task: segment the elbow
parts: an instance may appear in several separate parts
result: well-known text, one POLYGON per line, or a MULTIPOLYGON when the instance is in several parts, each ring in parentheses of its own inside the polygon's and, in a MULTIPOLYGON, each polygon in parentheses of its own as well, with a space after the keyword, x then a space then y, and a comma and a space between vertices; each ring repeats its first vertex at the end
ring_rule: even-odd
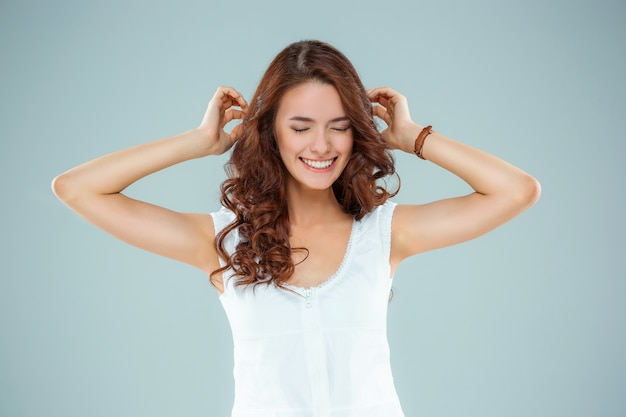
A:
POLYGON ((541 195, 541 185, 537 179, 525 173, 515 188, 515 200, 518 206, 523 210, 525 210, 533 206, 539 199, 541 195))
POLYGON ((529 207, 535 204, 539 199, 541 195, 541 185, 539 181, 535 178, 531 176, 528 176, 527 181, 526 190, 525 194, 527 203, 529 207))
POLYGON ((72 185, 72 181, 70 177, 69 173, 64 173, 57 176, 52 180, 51 187, 54 194, 57 198, 66 204, 74 198, 72 196, 76 194, 75 190, 75 186, 72 185))

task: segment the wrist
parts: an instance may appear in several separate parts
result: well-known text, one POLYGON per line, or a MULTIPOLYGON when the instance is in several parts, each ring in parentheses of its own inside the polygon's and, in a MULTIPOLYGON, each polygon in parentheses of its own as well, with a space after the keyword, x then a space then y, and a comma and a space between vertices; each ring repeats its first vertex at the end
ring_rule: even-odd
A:
POLYGON ((193 158, 200 158, 213 155, 217 155, 218 153, 213 143, 210 139, 210 135, 209 132, 201 127, 197 127, 187 132, 186 136, 188 136, 189 143, 188 144, 189 148, 188 149, 193 158))
POLYGON ((412 123, 403 130, 402 140, 400 149, 405 152, 412 154, 415 154, 414 148, 416 139, 422 131, 424 127, 415 123, 412 123))
POLYGON ((423 156, 423 149, 425 142, 427 138, 432 132, 432 125, 428 125, 422 129, 415 139, 413 152, 414 152, 416 156, 423 160, 427 159, 423 156))

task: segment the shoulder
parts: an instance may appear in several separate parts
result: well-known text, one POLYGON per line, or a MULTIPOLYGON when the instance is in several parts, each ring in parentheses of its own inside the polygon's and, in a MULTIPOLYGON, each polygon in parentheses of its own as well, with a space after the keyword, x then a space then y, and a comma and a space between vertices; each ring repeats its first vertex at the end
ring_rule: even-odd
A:
POLYGON ((385 203, 376 207, 362 218, 358 223, 361 230, 366 233, 374 233, 386 235, 390 234, 393 215, 397 204, 389 200, 388 199, 385 203))
POLYGON ((217 211, 210 213, 210 216, 212 220, 215 234, 219 233, 223 229, 234 221, 237 215, 232 211, 224 207, 222 207, 217 211))
POLYGON ((388 199, 384 204, 377 206, 369 213, 365 215, 361 221, 363 223, 368 223, 384 221, 393 217, 393 214, 397 205, 396 203, 388 199))
MULTIPOLYGON (((212 218, 213 224, 214 239, 217 239, 219 233, 235 222, 237 215, 232 211, 222 206, 218 211, 210 213, 210 217, 212 218)), ((228 254, 233 254, 240 239, 238 228, 235 228, 225 235, 221 235, 220 240, 222 247, 228 254)))

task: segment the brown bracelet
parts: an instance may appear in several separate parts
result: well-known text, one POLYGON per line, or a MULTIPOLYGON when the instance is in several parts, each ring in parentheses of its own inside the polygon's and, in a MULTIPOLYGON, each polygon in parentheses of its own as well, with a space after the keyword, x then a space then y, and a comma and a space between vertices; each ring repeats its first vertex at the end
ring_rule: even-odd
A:
POLYGON ((424 127, 418 135, 415 141, 414 146, 414 153, 420 158, 424 160, 426 159, 422 156, 422 149, 426 138, 432 131, 432 126, 430 125, 425 127, 424 127))

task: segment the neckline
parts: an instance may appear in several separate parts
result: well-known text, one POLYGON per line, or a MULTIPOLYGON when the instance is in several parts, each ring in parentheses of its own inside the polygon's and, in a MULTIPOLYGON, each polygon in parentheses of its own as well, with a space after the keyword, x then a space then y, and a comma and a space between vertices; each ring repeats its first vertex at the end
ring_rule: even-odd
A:
POLYGON ((318 285, 309 287, 303 287, 289 284, 285 284, 284 287, 288 289, 293 291, 302 296, 306 296, 306 293, 314 290, 318 290, 328 285, 336 279, 341 273, 345 266, 350 255, 353 244, 354 237, 356 229, 357 223, 356 219, 353 218, 352 223, 351 230, 348 242, 343 258, 336 271, 329 277, 318 285))

